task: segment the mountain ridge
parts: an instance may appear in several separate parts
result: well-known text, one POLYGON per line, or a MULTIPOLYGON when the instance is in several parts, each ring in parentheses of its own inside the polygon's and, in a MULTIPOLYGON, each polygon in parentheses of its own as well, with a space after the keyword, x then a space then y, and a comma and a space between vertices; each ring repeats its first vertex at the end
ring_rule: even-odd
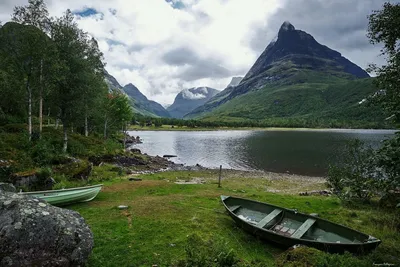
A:
POLYGON ((132 107, 135 113, 138 113, 142 115, 154 117, 170 117, 168 111, 160 104, 155 101, 150 100, 142 93, 140 91, 136 86, 131 83, 129 83, 123 87, 119 83, 115 77, 114 77, 105 70, 105 80, 108 86, 110 91, 114 91, 116 90, 125 94, 130 98, 132 107))

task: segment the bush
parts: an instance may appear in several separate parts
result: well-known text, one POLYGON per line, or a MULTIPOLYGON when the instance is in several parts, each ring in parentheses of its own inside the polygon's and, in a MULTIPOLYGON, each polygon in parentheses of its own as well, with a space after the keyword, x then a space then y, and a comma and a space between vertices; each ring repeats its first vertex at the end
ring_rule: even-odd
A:
POLYGON ((31 157, 33 161, 38 165, 36 166, 46 166, 52 163, 54 158, 55 158, 58 153, 57 153, 56 149, 51 143, 44 139, 39 139, 34 145, 31 151, 31 157))
POLYGON ((375 152, 371 147, 367 147, 360 141, 356 139, 347 145, 346 153, 343 155, 341 163, 339 166, 330 166, 329 168, 327 180, 329 186, 333 188, 335 193, 343 200, 359 199, 363 201, 368 201, 376 192, 376 186, 378 171, 376 165, 375 152))
POLYGON ((384 175, 380 181, 379 185, 381 190, 387 193, 391 190, 400 189, 400 132, 397 132, 395 137, 392 139, 385 140, 383 145, 381 149, 379 149, 376 155, 377 166, 380 168, 384 175))
POLYGON ((240 265, 240 261, 232 249, 229 249, 228 244, 221 241, 220 240, 216 241, 211 240, 205 241, 200 237, 196 234, 193 234, 188 237, 187 244, 185 248, 186 255, 186 259, 181 261, 176 265, 179 267, 201 267, 205 266, 212 267, 225 267, 244 266, 240 265))
MULTIPOLYGON (((328 185, 332 187, 340 199, 347 200, 358 199, 364 201, 368 201, 374 196, 382 197, 380 199, 394 199, 396 202, 396 198, 393 198, 400 189, 400 132, 398 132, 395 137, 384 141, 382 146, 379 150, 374 150, 370 147, 366 147, 361 141, 356 140, 348 144, 347 151, 343 157, 341 165, 335 166, 330 166, 327 179, 328 185)), ((391 203, 395 205, 398 203, 391 203)))

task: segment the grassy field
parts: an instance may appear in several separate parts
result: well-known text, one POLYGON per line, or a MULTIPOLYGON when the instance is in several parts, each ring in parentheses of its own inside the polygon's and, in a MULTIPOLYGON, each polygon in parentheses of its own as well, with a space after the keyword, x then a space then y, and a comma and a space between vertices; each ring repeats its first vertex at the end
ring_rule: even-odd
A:
MULTIPOLYGON (((105 186, 96 199, 88 203, 77 204, 67 207, 79 212, 84 217, 94 233, 95 244, 88 266, 177 266, 179 260, 187 260, 189 256, 198 259, 204 253, 222 255, 219 249, 233 253, 240 261, 237 266, 280 266, 284 265, 299 266, 332 266, 342 266, 343 261, 352 266, 370 266, 374 263, 383 263, 400 264, 400 237, 399 233, 400 217, 397 211, 386 211, 368 206, 343 207, 336 197, 299 196, 297 192, 325 188, 325 184, 323 179, 292 176, 283 174, 272 174, 236 172, 223 172, 222 189, 217 186, 217 172, 212 170, 194 172, 184 171, 141 175, 142 181, 132 182, 123 177, 104 182, 105 186), (318 212, 322 217, 351 227, 381 239, 382 243, 378 249, 370 255, 357 258, 349 255, 336 256, 307 249, 300 250, 306 257, 288 256, 287 252, 271 244, 265 243, 239 229, 225 211, 219 199, 222 194, 244 197, 267 202, 289 208, 295 208, 304 213, 318 212), (190 181, 195 178, 201 178, 205 184, 174 184, 176 180, 190 181), (193 234, 206 242, 202 245, 194 244, 193 234), (128 210, 118 210, 117 205, 129 205, 128 210), (207 240, 212 240, 217 246, 213 247, 207 240)), ((202 266, 191 262, 187 262, 181 266, 202 266)))

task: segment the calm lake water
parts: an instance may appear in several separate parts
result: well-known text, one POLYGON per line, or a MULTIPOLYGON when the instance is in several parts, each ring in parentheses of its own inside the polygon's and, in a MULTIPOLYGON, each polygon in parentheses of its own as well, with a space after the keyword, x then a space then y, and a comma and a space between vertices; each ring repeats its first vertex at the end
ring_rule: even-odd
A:
POLYGON ((229 168, 245 170, 263 170, 275 172, 282 172, 313 176, 325 175, 329 164, 337 162, 348 141, 357 138, 374 147, 380 147, 381 140, 393 137, 395 132, 391 130, 311 130, 307 129, 303 130, 273 129, 257 131, 136 131, 131 131, 129 135, 140 136, 144 143, 133 146, 145 153, 162 156, 166 154, 178 155, 172 161, 189 165, 199 164, 206 167, 217 168, 221 165, 225 168, 229 168))

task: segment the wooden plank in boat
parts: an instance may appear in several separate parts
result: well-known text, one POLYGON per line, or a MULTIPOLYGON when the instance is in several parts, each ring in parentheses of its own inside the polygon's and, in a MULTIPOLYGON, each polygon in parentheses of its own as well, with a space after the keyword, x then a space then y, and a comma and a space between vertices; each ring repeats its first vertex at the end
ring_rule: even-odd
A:
POLYGON ((234 213, 242 207, 239 205, 235 206, 230 207, 230 211, 234 213))
POLYGON ((298 239, 302 237, 311 227, 315 222, 317 220, 309 218, 297 229, 291 237, 293 238, 297 238, 298 239))
POLYGON ((275 209, 260 221, 258 222, 256 226, 262 228, 270 222, 280 214, 283 211, 279 209, 275 209))

